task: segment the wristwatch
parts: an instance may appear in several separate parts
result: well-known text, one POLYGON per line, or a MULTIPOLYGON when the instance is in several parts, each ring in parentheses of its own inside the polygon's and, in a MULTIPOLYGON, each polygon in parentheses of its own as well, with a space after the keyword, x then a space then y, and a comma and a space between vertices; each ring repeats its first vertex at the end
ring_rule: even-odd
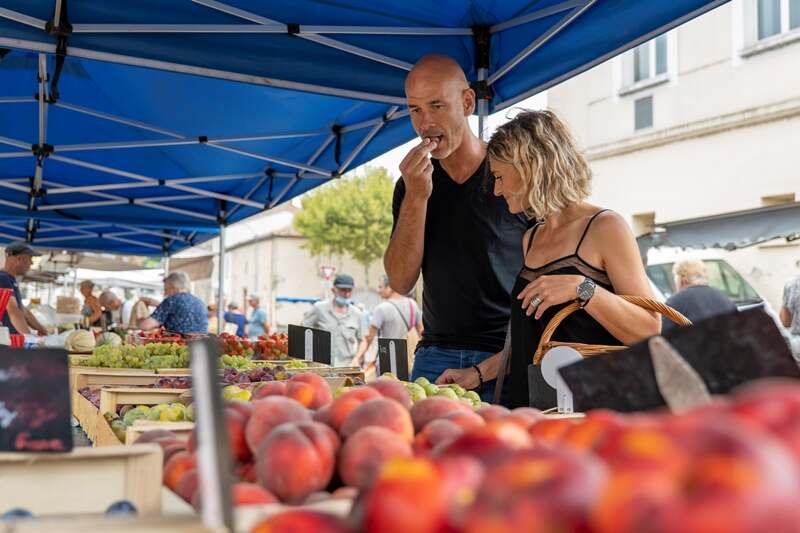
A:
POLYGON ((581 308, 585 307, 593 296, 595 291, 596 285, 594 281, 588 277, 584 277, 583 281, 578 285, 576 290, 577 294, 577 300, 581 308))

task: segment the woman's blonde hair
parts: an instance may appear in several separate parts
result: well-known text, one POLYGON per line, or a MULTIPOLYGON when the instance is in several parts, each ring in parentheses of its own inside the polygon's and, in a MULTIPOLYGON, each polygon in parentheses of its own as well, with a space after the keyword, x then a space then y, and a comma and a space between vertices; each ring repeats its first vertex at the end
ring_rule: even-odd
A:
POLYGON ((543 219, 573 204, 583 201, 589 196, 591 188, 591 172, 587 162, 578 149, 572 136, 564 123, 550 110, 524 111, 507 123, 497 128, 488 144, 488 156, 493 159, 513 165, 522 177, 523 187, 517 194, 524 198, 524 212, 529 218, 543 219))

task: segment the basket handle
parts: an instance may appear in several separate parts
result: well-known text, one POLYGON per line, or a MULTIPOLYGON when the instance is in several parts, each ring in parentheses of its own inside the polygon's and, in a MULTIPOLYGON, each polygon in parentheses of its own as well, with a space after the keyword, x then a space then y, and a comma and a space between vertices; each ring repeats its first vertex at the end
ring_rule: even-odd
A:
MULTIPOLYGON (((681 326, 685 326, 692 325, 692 322, 678 311, 656 300, 649 298, 637 296, 623 295, 619 297, 628 302, 647 310, 656 312, 666 317, 681 326)), ((552 318, 545 328, 536 351, 537 356, 541 352, 542 348, 550 342, 552 336, 557 328, 565 318, 581 308, 579 302, 573 302, 562 309, 552 318)))

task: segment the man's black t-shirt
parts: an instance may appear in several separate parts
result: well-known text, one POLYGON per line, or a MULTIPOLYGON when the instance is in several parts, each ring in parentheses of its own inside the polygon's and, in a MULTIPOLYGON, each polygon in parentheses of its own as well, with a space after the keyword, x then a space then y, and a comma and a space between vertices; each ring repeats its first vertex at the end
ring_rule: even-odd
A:
MULTIPOLYGON (((12 289, 14 293, 14 297, 19 308, 22 309, 22 300, 20 291, 16 280, 12 275, 0 269, 0 289, 12 289)), ((9 332, 13 334, 17 332, 16 328, 12 325, 9 314, 7 311, 0 322, 2 325, 9 328, 9 332)))
MULTIPOLYGON (((705 285, 697 285, 684 288, 666 300, 666 304, 678 311, 694 323, 696 323, 713 316, 735 312, 737 308, 736 304, 723 292, 715 288, 705 285)), ((666 318, 662 318, 662 333, 677 327, 675 323, 666 318)))
MULTIPOLYGON (((486 160, 467 181, 460 185, 453 181, 437 161, 433 160, 433 189, 427 205, 422 273, 423 281, 423 338, 419 344, 486 351, 498 351, 503 347, 509 317, 510 292, 523 261, 522 238, 529 224, 524 217, 511 214, 504 199, 493 195, 494 181, 486 160)), ((401 178, 395 186, 393 205, 394 223, 397 219, 406 190, 401 178)))

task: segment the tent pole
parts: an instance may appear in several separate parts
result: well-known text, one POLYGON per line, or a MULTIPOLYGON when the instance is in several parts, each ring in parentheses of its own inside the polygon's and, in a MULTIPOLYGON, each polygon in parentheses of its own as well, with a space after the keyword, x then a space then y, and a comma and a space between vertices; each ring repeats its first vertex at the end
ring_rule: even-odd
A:
POLYGON ((218 267, 218 283, 217 306, 217 334, 219 334, 223 331, 224 301, 225 259, 226 237, 225 230, 226 232, 225 224, 221 222, 219 229, 219 244, 218 267))
MULTIPOLYGON (((480 139, 486 141, 487 139, 487 129, 488 107, 489 101, 485 98, 480 98, 477 103, 478 105, 478 135, 480 139)), ((488 74, 488 69, 484 68, 478 69, 478 82, 485 82, 488 74)))

